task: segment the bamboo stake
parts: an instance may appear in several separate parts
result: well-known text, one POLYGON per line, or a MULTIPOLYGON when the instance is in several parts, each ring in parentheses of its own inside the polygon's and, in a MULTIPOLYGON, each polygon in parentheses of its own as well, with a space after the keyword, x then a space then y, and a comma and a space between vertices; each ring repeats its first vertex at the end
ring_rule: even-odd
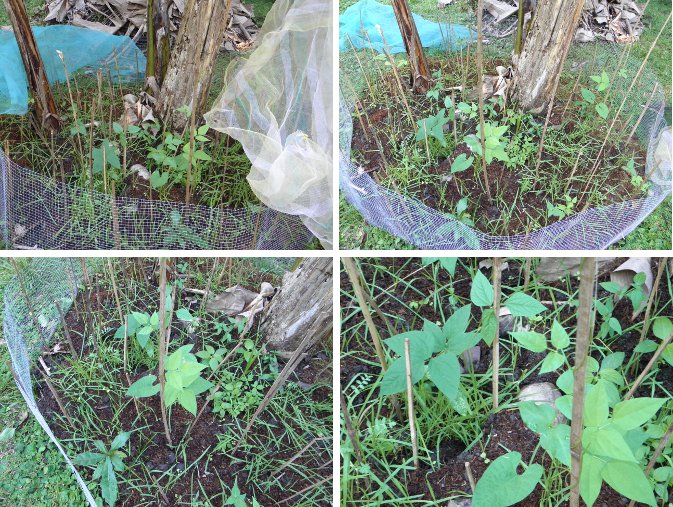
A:
POLYGON ((159 319, 160 323, 159 336, 159 354, 158 375, 160 386, 160 397, 161 413, 166 437, 169 448, 173 446, 168 423, 165 404, 165 370, 164 363, 167 350, 166 323, 166 293, 167 271, 167 263, 166 258, 161 258, 160 263, 160 296, 159 319))
POLYGON ((476 483, 473 476, 470 464, 470 462, 465 462, 466 473, 470 487, 473 493, 476 488, 476 483))
POLYGON ((383 372, 387 372, 388 366, 381 343, 382 341, 365 300, 364 293, 361 287, 355 262, 352 258, 342 257, 342 262, 353 287, 353 290, 363 315, 363 318, 367 324, 372 340, 375 349, 383 372))
POLYGON ((77 360, 78 358, 76 351, 73 344, 65 318, 64 314, 58 301, 53 302, 59 314, 65 337, 69 345, 69 346, 73 360, 77 360))
POLYGON ((70 424, 73 428, 76 425, 66 409, 62 400, 47 375, 38 364, 37 369, 48 388, 52 394, 60 409, 63 414, 70 424))
POLYGON ((477 49, 477 63, 478 79, 477 83, 478 97, 479 121, 481 133, 481 138, 482 160, 485 188, 489 202, 493 200, 490 190, 490 186, 488 178, 486 158, 485 155, 485 132, 484 109, 483 76, 483 51, 482 47, 483 37, 483 0, 478 0, 477 19, 478 26, 477 49))
POLYGON ((499 404, 499 361, 500 357, 499 338, 499 319, 501 296, 501 269, 502 259, 498 257, 493 257, 493 274, 494 304, 493 308, 495 315, 495 335, 493 339, 492 354, 493 358, 492 385, 493 411, 497 411, 499 404))
POLYGON ((573 394, 571 429, 571 470, 569 507, 579 507, 580 495, 580 478, 582 462, 582 439, 587 358, 592 339, 591 322, 591 312, 594 289, 594 279, 596 268, 595 257, 583 258, 580 274, 579 303, 577 321, 577 337, 576 341, 573 394))
POLYGON ((111 279, 112 286, 113 290, 113 293, 115 300, 119 316, 120 322, 124 322, 124 315, 121 306, 120 299, 116 282, 116 279, 113 268, 111 258, 107 258, 107 263, 111 279))
POLYGON ((210 291, 215 273, 219 265, 220 258, 217 256, 214 260, 205 290, 199 310, 201 314, 204 310, 205 305, 209 296, 210 291))
POLYGON ((652 100, 658 88, 659 84, 655 82, 652 92, 638 118, 629 134, 627 138, 628 139, 632 138, 636 132, 637 128, 641 122, 644 116, 648 110, 652 100))
POLYGON ((83 296, 85 308, 87 329, 87 334, 91 337, 97 356, 99 353, 99 348, 98 341, 96 337, 92 317, 93 319, 93 311, 91 305, 91 283, 86 266, 85 258, 81 257, 80 261, 83 277, 83 282, 85 287, 83 296))
POLYGON ((524 272, 524 281, 523 292, 527 292, 528 290, 530 279, 532 258, 531 257, 527 257, 525 261, 524 272))
POLYGON ((411 441, 412 445, 413 460, 415 469, 418 470, 419 466, 418 449, 417 436, 414 418, 413 388, 410 355, 409 339, 405 338, 404 346, 405 350, 406 379, 407 389, 407 395, 408 417, 411 441))
POLYGON ((631 388, 625 396, 624 400, 630 399, 634 394, 636 390, 653 367, 656 363, 666 348, 671 342, 673 339, 673 333, 672 333, 664 340, 663 340, 644 369, 638 377, 631 388))

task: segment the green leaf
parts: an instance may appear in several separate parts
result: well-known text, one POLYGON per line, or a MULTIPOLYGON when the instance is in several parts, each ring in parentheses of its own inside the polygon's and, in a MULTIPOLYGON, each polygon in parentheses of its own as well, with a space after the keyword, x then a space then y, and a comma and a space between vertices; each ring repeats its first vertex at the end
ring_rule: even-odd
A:
POLYGON ((540 370, 540 375, 553 371, 557 369, 564 364, 564 355, 560 353, 555 351, 550 351, 547 355, 543 361, 540 370))
POLYGON ((591 91, 585 88, 582 88, 581 91, 582 96, 586 102, 593 104, 595 100, 595 94, 591 91))
POLYGON ((80 454, 73 459, 73 463, 84 466, 94 466, 104 461, 105 455, 101 453, 93 452, 87 452, 80 454))
POLYGON ((152 172, 150 178, 150 182, 152 189, 158 189, 164 186, 168 182, 169 176, 169 172, 161 172, 157 170, 152 172))
POLYGON ((655 336, 661 340, 665 340, 673 331, 673 322, 667 317, 659 317, 654 320, 652 327, 652 331, 655 336))
POLYGON ((465 153, 458 155, 454 160, 451 165, 451 173, 453 174, 465 171, 471 166, 474 160, 473 155, 468 158, 465 153))
POLYGON ((635 352, 642 353, 650 353, 655 351, 658 347, 656 343, 651 340, 644 340, 644 341, 637 345, 634 349, 635 352))
POLYGON ((237 480, 236 478, 234 485, 231 490, 229 497, 225 500, 224 505, 231 505, 235 507, 247 507, 246 496, 240 492, 239 488, 237 484, 237 480))
POLYGON ((673 366, 673 344, 669 344, 663 351, 661 356, 669 365, 673 366))
POLYGON ((572 395, 564 395, 556 399, 555 405, 561 413, 563 415, 568 419, 572 419, 572 395))
POLYGON ((606 119, 609 113, 609 111, 608 107, 605 103, 601 102, 594 107, 601 118, 606 119))
POLYGON ((550 429, 556 417, 556 410, 550 405, 543 403, 538 404, 533 401, 523 401, 519 403, 519 412, 524 423, 528 428, 537 433, 542 433, 550 429))
POLYGON ((587 453, 583 453, 580 480, 580 495, 588 507, 592 507, 597 498, 600 493, 602 482, 601 472, 604 466, 604 461, 587 453))
POLYGON ((607 421, 609 414, 609 407, 607 394, 602 381, 592 387, 587 385, 587 391, 585 396, 584 419, 584 425, 590 427, 597 427, 602 425, 607 421))
POLYGON ((545 336, 539 333, 531 331, 522 331, 518 332, 509 332, 521 346, 533 352, 539 353, 545 351, 547 347, 545 336))
POLYGON ((428 377, 447 398, 451 401, 455 400, 457 394, 460 381, 460 365, 456 356, 450 353, 446 353, 435 357, 428 362, 428 377))
POLYGON ((552 324, 551 331, 551 342, 553 346, 557 349, 562 349, 566 347, 570 344, 570 339, 568 334, 559 322, 555 319, 552 324))
POLYGON ((468 333, 464 333, 458 336, 454 336, 449 341, 446 350, 448 352, 458 356, 469 349, 477 345, 481 339, 481 336, 474 331, 468 333))
POLYGON ((540 444, 549 454, 549 455, 558 460, 565 465, 571 467, 570 441, 571 427, 566 424, 558 424, 540 435, 540 444))
POLYGON ((506 300, 504 304, 510 311, 513 316, 526 317, 532 317, 546 310, 546 307, 534 298, 529 295, 522 292, 518 292, 513 294, 506 300))
POLYGON ((189 385, 189 389, 196 395, 198 395, 210 389, 214 386, 212 383, 201 377, 199 377, 189 385))
POLYGON ((637 463, 627 463, 616 461, 610 461, 606 463, 601 472, 601 476, 606 483, 616 491, 627 498, 653 506, 657 505, 656 500, 653 493, 652 486, 640 467, 637 463))
POLYGON ((473 507, 505 507, 516 504, 528 496, 535 488, 543 473, 543 467, 538 464, 531 464, 520 476, 517 472, 517 468, 521 460, 521 454, 517 452, 509 452, 493 461, 477 483, 472 500, 473 507))
POLYGON ((455 311, 446 321, 442 329, 442 333, 446 340, 449 341, 456 337, 465 333, 469 324, 471 313, 471 305, 468 304, 455 311))
POLYGON ((490 347, 495 337, 497 321, 495 315, 494 310, 490 308, 483 311, 482 316, 480 328, 480 334, 485 343, 490 347))
POLYGON ((609 370, 607 369, 615 370, 619 369, 623 363, 625 356, 625 352, 617 352, 606 355, 601 362, 601 370, 609 370))
POLYGON ((191 389, 187 388, 178 392, 178 401, 182 407, 196 417, 197 402, 196 404, 196 397, 194 393, 191 389))
POLYGON ((152 332, 153 332, 153 328, 150 326, 145 326, 140 329, 136 331, 136 338, 140 346, 144 349, 147 345, 152 332))
MULTIPOLYGON (((392 395, 406 390, 406 370, 405 357, 403 356, 392 362, 381 381, 380 395, 392 395)), ((415 361, 411 357, 412 383, 418 382, 424 376, 424 365, 423 361, 415 361)))
POLYGON ((472 283, 470 297, 472 303, 480 307, 487 307, 493 305, 494 297, 493 288, 491 284, 484 274, 478 269, 472 283))
POLYGON ((194 318, 191 314, 188 309, 185 308, 181 308, 176 311, 176 316, 179 320, 183 321, 192 322, 194 318))
POLYGON ((127 396, 142 397, 148 397, 156 395, 160 390, 159 384, 153 385, 157 378, 156 376, 150 374, 134 382, 128 389, 126 394, 127 396))
POLYGON ((111 506, 114 507, 118 496, 118 488, 115 473, 110 459, 106 458, 105 468, 101 480, 101 495, 106 502, 111 506))
POLYGON ((603 428, 588 427, 584 429, 582 440, 585 451, 595 456, 605 458, 622 461, 627 461, 637 463, 633 453, 620 432, 607 426, 603 428))
POLYGON ((395 335, 383 341, 388 346, 399 356, 403 358, 405 354, 405 339, 409 339, 409 347, 412 360, 416 359, 425 360, 431 356, 435 347, 435 339, 432 335, 422 331, 412 331, 395 335))
POLYGON ((666 401, 664 398, 657 398, 641 397, 622 401, 616 404, 613 410, 613 424, 623 431, 637 428, 649 421, 656 414, 666 401))
POLYGON ((117 450, 124 446, 130 437, 131 433, 132 432, 124 432, 117 435, 110 445, 110 449, 113 450, 117 450))

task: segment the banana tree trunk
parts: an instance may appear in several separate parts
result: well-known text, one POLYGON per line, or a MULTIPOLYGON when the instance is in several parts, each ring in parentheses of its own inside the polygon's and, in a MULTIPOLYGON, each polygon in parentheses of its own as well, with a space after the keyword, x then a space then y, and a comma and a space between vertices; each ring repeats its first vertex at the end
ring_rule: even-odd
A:
POLYGON ((526 111, 540 112, 544 109, 551 98, 555 83, 560 76, 567 51, 573 40, 581 15, 585 0, 540 0, 533 14, 532 25, 527 35, 517 61, 511 93, 515 101, 526 111))
POLYGON ((171 123, 175 129, 183 129, 189 120, 184 114, 173 114, 174 110, 187 105, 198 117, 202 114, 206 104, 210 88, 212 71, 219 49, 223 41, 224 34, 231 12, 231 0, 188 0, 177 37, 163 81, 158 104, 159 113, 166 123, 171 123))
POLYGON ((295 270, 285 275, 280 289, 274 296, 265 311, 260 330, 266 341, 268 348, 277 351, 279 356, 289 358, 305 337, 312 337, 311 343, 319 343, 331 337, 332 327, 332 258, 305 258, 295 270))
POLYGON ((37 124, 40 128, 56 132, 60 127, 60 121, 54 98, 46 75, 46 71, 30 26, 30 22, 23 0, 4 0, 5 7, 8 13, 25 69, 29 88, 34 99, 37 124))
POLYGON ((429 88, 430 80, 430 73, 426 58, 421 43, 417 28, 412 16, 407 0, 393 0, 392 4, 395 14, 405 46, 406 51, 408 55, 411 73, 411 83, 413 91, 417 93, 426 93, 429 88))

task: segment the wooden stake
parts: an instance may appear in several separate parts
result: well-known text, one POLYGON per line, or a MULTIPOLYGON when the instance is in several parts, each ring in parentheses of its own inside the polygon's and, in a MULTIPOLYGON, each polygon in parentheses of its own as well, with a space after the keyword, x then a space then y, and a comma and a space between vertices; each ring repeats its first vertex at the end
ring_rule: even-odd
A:
POLYGON ((492 374, 492 385, 493 411, 497 411, 499 404, 499 359, 500 355, 499 344, 499 319, 501 296, 501 271, 502 259, 498 257, 494 257, 492 266, 493 272, 494 305, 493 308, 495 315, 495 335, 493 339, 492 354, 493 359, 492 374))
POLYGON ((477 51, 477 65, 478 79, 477 84, 478 98, 479 120, 481 135, 482 163, 485 188, 489 202, 493 201, 490 190, 485 153, 485 132, 484 109, 483 76, 483 51, 482 47, 483 37, 483 0, 478 0, 477 20, 478 26, 477 51))
POLYGON ((570 443, 571 453, 570 497, 569 502, 570 507, 579 507, 580 495, 580 478, 582 462, 582 437, 587 359, 592 338, 591 319, 592 300, 594 291, 594 279, 596 268, 596 261, 594 257, 583 258, 580 273, 579 303, 577 321, 577 335, 575 353, 573 396, 570 443))
POLYGON ((623 401, 630 399, 634 394, 636 390, 653 367, 656 363, 666 348, 673 340, 673 333, 672 333, 664 340, 663 340, 644 369, 638 377, 631 388, 625 396, 623 401))
POLYGON ((53 302, 59 314, 65 337, 69 345, 69 346, 73 360, 77 360, 78 356, 74 347, 65 318, 65 316, 58 301, 53 302))
POLYGON ((159 333, 159 348, 158 375, 160 386, 160 398, 161 412, 167 443, 170 448, 172 444, 165 405, 165 370, 164 363, 167 352, 166 323, 166 294, 167 272, 167 263, 166 258, 161 258, 160 263, 160 296, 159 319, 160 324, 159 333))
POLYGON ((407 397, 408 417, 411 441, 412 445, 413 460, 415 469, 418 470, 419 466, 418 449, 417 436, 414 417, 413 388, 411 366, 410 356, 409 339, 405 338, 404 346, 405 350, 406 379, 407 389, 407 397))
POLYGON ((38 364, 37 369, 42 377, 53 396, 59 407, 61 411, 70 424, 74 428, 75 424, 65 407, 63 402, 47 375, 38 364))

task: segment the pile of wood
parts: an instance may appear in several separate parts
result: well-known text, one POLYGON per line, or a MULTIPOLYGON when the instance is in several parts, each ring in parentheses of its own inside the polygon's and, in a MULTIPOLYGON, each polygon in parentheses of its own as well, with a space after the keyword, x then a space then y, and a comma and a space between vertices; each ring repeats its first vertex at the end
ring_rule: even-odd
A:
MULTIPOLYGON (((147 0, 46 0, 48 14, 45 21, 71 24, 117 35, 127 35, 137 41, 144 37, 146 30, 147 0)), ((223 40, 223 48, 230 51, 244 49, 251 46, 259 29, 253 20, 254 16, 252 7, 244 5, 241 0, 232 0, 232 15, 223 40)), ((173 35, 177 33, 187 0, 154 0, 162 3, 163 21, 173 35)))
POLYGON ((613 42, 624 43, 629 43, 637 40, 644 27, 642 20, 642 12, 638 5, 632 0, 586 0, 579 28, 576 35, 576 40, 583 42, 592 41, 596 39, 602 39, 613 42))

